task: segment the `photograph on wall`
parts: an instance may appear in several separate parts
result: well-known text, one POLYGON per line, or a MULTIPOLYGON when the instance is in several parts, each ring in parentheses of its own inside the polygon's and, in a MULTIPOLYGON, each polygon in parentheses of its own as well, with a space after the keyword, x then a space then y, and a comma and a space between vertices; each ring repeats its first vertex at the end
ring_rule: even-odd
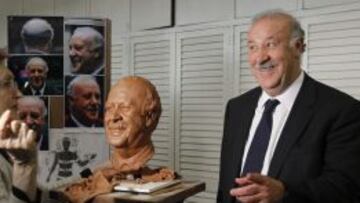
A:
POLYGON ((103 123, 104 85, 104 80, 103 76, 81 75, 76 75, 74 76, 65 76, 66 93, 65 100, 65 127, 103 127, 103 123))
POLYGON ((106 21, 102 19, 83 19, 81 18, 77 19, 71 18, 73 19, 65 19, 64 44, 64 69, 65 75, 77 74, 105 75, 105 66, 105 27, 106 21))
POLYGON ((43 185, 49 188, 65 182, 75 178, 79 178, 82 171, 86 169, 90 169, 102 163, 106 158, 106 152, 104 149, 109 150, 104 137, 99 137, 96 133, 80 134, 67 134, 63 133, 61 134, 56 134, 50 142, 50 151, 47 153, 39 153, 39 158, 38 163, 41 169, 38 172, 38 181, 43 185))
POLYGON ((63 17, 48 17, 26 16, 8 16, 8 40, 9 54, 13 55, 14 54, 63 54, 63 17))
POLYGON ((63 79, 63 58, 61 55, 57 56, 53 55, 52 56, 46 55, 16 55, 9 58, 8 62, 8 66, 14 74, 19 88, 24 95, 35 95, 40 96, 59 95, 63 95, 63 88, 64 84, 63 79))
POLYGON ((24 122, 32 129, 36 132, 37 137, 36 139, 38 147, 37 146, 38 150, 43 151, 47 151, 49 148, 48 115, 49 110, 48 107, 48 97, 26 96, 22 96, 24 97, 19 98, 17 102, 17 111, 18 119, 24 122))

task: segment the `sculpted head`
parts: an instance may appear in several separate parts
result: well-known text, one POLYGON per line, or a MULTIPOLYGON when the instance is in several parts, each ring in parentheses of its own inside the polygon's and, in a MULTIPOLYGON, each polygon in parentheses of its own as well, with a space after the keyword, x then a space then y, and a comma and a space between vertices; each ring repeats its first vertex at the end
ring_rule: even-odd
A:
POLYGON ((144 78, 136 76, 130 76, 120 79, 111 89, 106 102, 105 123, 105 129, 108 142, 115 148, 140 148, 147 145, 152 145, 150 138, 158 123, 161 113, 161 107, 160 98, 154 85, 144 78))

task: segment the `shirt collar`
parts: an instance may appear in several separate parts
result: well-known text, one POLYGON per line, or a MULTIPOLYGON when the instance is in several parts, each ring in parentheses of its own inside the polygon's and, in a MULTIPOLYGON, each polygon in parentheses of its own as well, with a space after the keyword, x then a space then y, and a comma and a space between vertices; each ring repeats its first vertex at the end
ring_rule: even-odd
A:
MULTIPOLYGON (((44 91, 46 84, 45 82, 42 87, 39 91, 40 91, 40 95, 44 95, 44 91)), ((36 92, 36 90, 31 87, 31 91, 34 96, 36 92)))
POLYGON ((269 95, 264 91, 262 91, 262 93, 259 99, 257 108, 263 108, 265 103, 268 99, 275 99, 279 100, 280 104, 283 105, 289 110, 291 109, 300 90, 302 84, 304 80, 304 73, 302 70, 301 72, 295 81, 282 93, 281 94, 274 97, 272 97, 269 95))
MULTIPOLYGON (((86 126, 83 124, 77 119, 76 118, 73 114, 69 115, 71 116, 71 118, 78 127, 88 127, 90 126, 86 126)), ((95 127, 95 124, 93 124, 89 127, 95 127)))

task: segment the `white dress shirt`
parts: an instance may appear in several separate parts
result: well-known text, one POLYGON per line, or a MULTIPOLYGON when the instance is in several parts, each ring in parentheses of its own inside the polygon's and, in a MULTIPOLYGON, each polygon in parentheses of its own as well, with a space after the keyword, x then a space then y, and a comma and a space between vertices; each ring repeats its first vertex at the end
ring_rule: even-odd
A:
POLYGON ((248 138, 245 147, 242 163, 241 171, 243 171, 244 164, 257 127, 263 114, 265 102, 269 99, 277 99, 280 103, 275 109, 273 113, 273 124, 269 142, 267 150, 264 159, 263 167, 261 171, 261 175, 267 175, 272 158, 282 131, 297 96, 299 92, 304 79, 304 75, 303 70, 298 77, 283 93, 275 97, 271 97, 263 90, 258 102, 257 107, 254 115, 250 129, 248 138))

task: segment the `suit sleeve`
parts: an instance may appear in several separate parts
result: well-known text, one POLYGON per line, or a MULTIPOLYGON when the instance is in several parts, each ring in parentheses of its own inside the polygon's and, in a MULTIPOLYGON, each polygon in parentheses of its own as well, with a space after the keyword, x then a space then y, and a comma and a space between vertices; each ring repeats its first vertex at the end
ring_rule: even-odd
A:
POLYGON ((224 202, 224 197, 227 196, 226 191, 227 193, 226 188, 224 188, 226 184, 224 182, 226 178, 225 169, 225 161, 226 157, 225 148, 228 147, 226 143, 227 143, 229 127, 228 128, 230 109, 230 101, 229 101, 226 106, 224 121, 223 134, 221 149, 220 169, 219 182, 217 196, 217 203, 224 202))

